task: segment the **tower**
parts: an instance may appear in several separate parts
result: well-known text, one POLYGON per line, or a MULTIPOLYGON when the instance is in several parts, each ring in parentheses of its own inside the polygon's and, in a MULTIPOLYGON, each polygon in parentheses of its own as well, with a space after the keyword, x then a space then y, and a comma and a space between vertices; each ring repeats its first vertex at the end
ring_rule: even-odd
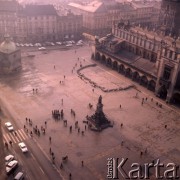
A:
POLYGON ((171 33, 171 36, 176 36, 176 37, 180 36, 180 4, 180 0, 162 0, 160 13, 159 17, 159 21, 160 31, 165 35, 170 35, 171 33))

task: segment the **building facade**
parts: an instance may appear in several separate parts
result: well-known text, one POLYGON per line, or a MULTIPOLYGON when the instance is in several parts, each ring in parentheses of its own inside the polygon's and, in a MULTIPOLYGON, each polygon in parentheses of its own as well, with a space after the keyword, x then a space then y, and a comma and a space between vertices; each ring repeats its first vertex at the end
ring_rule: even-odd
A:
POLYGON ((9 35, 13 38, 15 42, 31 42, 33 43, 38 42, 53 41, 63 40, 65 36, 72 37, 73 39, 77 39, 81 38, 82 33, 81 28, 82 30, 82 16, 71 13, 60 15, 58 14, 53 5, 31 5, 21 6, 17 1, 13 0, 5 1, 6 0, 1 0, 0 11, 0 40, 1 42, 6 31, 9 35))
POLYGON ((161 32, 165 35, 169 35, 170 34, 177 37, 180 36, 180 0, 163 0, 162 3, 160 13, 159 20, 159 24, 161 32))
POLYGON ((140 24, 146 26, 153 26, 157 24, 158 20, 160 5, 160 3, 156 2, 145 2, 140 1, 126 2, 121 3, 117 2, 114 0, 110 1, 106 0, 101 0, 97 1, 94 1, 88 4, 69 3, 69 7, 72 11, 73 12, 81 14, 83 17, 83 31, 87 33, 90 33, 94 35, 100 35, 98 36, 104 35, 111 32, 111 28, 114 23, 117 23, 122 20, 124 21, 128 21, 135 24, 140 24))
POLYGON ((82 15, 75 15, 71 12, 69 11, 66 15, 62 15, 58 17, 57 22, 57 29, 58 39, 64 40, 71 39, 75 39, 75 40, 80 38, 81 37, 83 32, 82 29, 82 15))
POLYGON ((147 30, 140 27, 132 27, 128 24, 121 23, 113 26, 112 31, 112 35, 109 35, 96 41, 93 53, 91 57, 103 63, 136 82, 146 87, 150 90, 154 91, 157 96, 162 98, 169 102, 180 102, 180 39, 175 39, 169 36, 159 36, 156 32, 147 30))

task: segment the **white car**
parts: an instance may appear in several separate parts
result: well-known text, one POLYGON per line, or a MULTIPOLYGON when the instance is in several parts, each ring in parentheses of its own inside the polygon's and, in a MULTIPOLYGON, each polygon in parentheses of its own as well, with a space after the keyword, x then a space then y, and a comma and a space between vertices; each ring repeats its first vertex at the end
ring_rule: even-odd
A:
POLYGON ((46 48, 45 47, 42 47, 38 48, 38 50, 46 50, 46 48))
POLYGON ((14 156, 10 154, 9 156, 8 154, 5 158, 5 164, 7 165, 10 161, 14 160, 14 156))
POLYGON ((24 175, 23 172, 18 172, 14 178, 14 180, 20 180, 24 179, 24 175))
POLYGON ((80 42, 79 42, 75 44, 78 46, 82 46, 84 44, 80 42))
POLYGON ((71 47, 73 45, 71 44, 67 44, 66 47, 71 47))
POLYGON ((14 160, 10 161, 6 166, 6 173, 8 174, 12 173, 10 172, 13 171, 18 165, 18 161, 14 160))
POLYGON ((18 144, 20 148, 23 153, 28 152, 28 150, 24 142, 22 142, 18 144))
POLYGON ((62 43, 60 42, 56 42, 57 45, 62 45, 62 43))
POLYGON ((13 131, 14 129, 11 123, 10 122, 6 122, 5 125, 9 131, 13 131))

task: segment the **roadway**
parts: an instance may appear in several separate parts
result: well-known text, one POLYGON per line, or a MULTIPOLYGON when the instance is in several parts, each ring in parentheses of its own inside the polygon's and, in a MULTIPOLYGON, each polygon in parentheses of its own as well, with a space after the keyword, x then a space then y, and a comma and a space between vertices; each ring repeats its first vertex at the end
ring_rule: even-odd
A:
POLYGON ((2 128, 4 143, 6 142, 10 145, 8 145, 8 150, 6 147, 5 150, 6 155, 12 154, 18 162, 18 168, 15 169, 11 174, 7 176, 7 179, 10 180, 19 172, 23 172, 26 178, 26 179, 33 180, 37 180, 41 179, 46 180, 53 178, 51 179, 61 179, 61 178, 57 168, 53 165, 51 160, 44 154, 40 146, 36 140, 35 137, 31 137, 19 123, 12 117, 11 113, 6 110, 8 109, 2 107, 2 108, 4 115, 5 116, 1 117, 2 121, 2 126, 5 122, 9 121, 13 124, 14 130, 15 131, 9 132, 8 130, 4 125, 2 128), (24 153, 21 150, 17 144, 21 142, 24 142, 28 148, 28 152, 24 153), (9 143, 9 141, 12 141, 12 147, 9 143))

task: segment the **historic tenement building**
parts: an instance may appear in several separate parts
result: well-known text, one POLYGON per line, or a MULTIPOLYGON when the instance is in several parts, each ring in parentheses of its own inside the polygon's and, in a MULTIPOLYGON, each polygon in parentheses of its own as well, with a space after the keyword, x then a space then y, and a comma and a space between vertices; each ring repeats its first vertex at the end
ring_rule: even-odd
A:
POLYGON ((27 20, 27 41, 30 42, 30 41, 34 42, 51 41, 55 41, 57 38, 57 14, 53 6, 51 5, 28 5, 24 8, 24 12, 27 20))
POLYGON ((92 58, 103 63, 136 82, 146 87, 150 90, 154 91, 156 95, 164 99, 168 102, 173 101, 180 102, 180 39, 175 39, 169 36, 159 36, 156 32, 147 30, 140 27, 132 27, 128 24, 123 23, 119 23, 114 25, 112 29, 112 33, 96 41, 92 58))
POLYGON ((91 1, 93 2, 87 4, 83 3, 69 3, 69 7, 72 11, 73 12, 81 14, 83 17, 83 31, 94 35, 98 35, 100 36, 111 32, 111 28, 114 23, 118 23, 119 21, 123 19, 123 21, 128 21, 135 24, 140 24, 146 26, 154 26, 157 24, 158 20, 160 7, 160 3, 159 3, 155 1, 147 2, 149 1, 139 1, 125 2, 121 3, 114 0, 108 1, 110 0, 99 0, 97 1, 91 1))
POLYGON ((82 29, 82 15, 77 15, 73 14, 70 10, 66 15, 62 15, 58 17, 57 22, 58 38, 59 39, 65 40, 66 39, 77 39, 81 37, 83 32, 82 29))
POLYGON ((16 36, 18 29, 17 23, 21 20, 19 20, 20 15, 22 12, 22 7, 14 0, 9 1, 1 0, 0 1, 0 40, 1 42, 4 38, 4 34, 7 32, 8 34, 16 36))
POLYGON ((82 34, 82 15, 76 15, 72 13, 64 14, 58 14, 53 5, 30 5, 22 6, 15 0, 0 0, 0 40, 1 42, 6 31, 12 38, 13 38, 15 42, 31 42, 33 43, 38 42, 53 41, 64 40, 64 38, 69 39, 69 38, 74 39, 79 39, 82 34))

